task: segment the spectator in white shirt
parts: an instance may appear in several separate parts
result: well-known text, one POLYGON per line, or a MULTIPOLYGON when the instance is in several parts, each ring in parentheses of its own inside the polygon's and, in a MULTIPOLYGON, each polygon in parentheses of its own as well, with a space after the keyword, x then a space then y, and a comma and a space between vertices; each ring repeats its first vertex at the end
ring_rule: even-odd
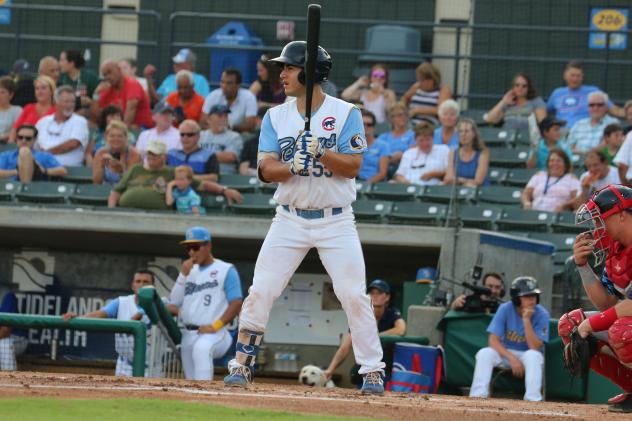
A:
POLYGON ((588 94, 588 108, 590 117, 577 121, 570 131, 568 138, 568 142, 573 152, 585 154, 591 149, 599 145, 602 139, 604 128, 610 124, 619 122, 618 120, 608 115, 608 95, 600 91, 596 91, 588 94))
POLYGON ((39 133, 36 148, 53 154, 59 163, 64 166, 83 166, 84 151, 89 141, 89 132, 87 120, 74 112, 76 103, 75 89, 64 84, 56 89, 54 95, 56 110, 54 114, 41 118, 36 126, 39 133))
POLYGON ((155 124, 153 128, 141 132, 135 145, 136 149, 140 152, 143 159, 146 163, 147 151, 150 141, 158 141, 165 144, 169 150, 175 149, 180 150, 182 149, 179 130, 172 125, 175 117, 175 113, 172 107, 167 102, 160 102, 153 107, 152 118, 155 124))
POLYGON ((236 68, 227 68, 222 74, 220 84, 220 88, 213 90, 206 98, 203 107, 203 120, 205 121, 210 112, 211 108, 216 105, 226 105, 230 108, 229 127, 236 132, 252 132, 256 126, 257 103, 255 95, 247 89, 240 87, 242 79, 241 73, 236 68))
POLYGON ((613 164, 617 166, 621 182, 626 185, 632 183, 632 131, 626 135, 625 140, 620 148, 617 153, 613 160, 613 164))
POLYGON ((394 178, 396 182, 407 184, 428 185, 437 185, 441 183, 447 169, 448 163, 449 147, 445 145, 434 145, 433 139, 434 133, 434 127, 430 122, 422 121, 415 128, 415 146, 405 151, 402 157, 394 178))

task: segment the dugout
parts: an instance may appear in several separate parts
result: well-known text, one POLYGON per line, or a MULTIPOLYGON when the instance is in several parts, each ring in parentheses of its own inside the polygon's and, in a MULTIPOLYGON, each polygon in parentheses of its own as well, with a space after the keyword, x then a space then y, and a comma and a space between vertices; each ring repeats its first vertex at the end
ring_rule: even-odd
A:
MULTIPOLYGON (((210 216, 199 218, 173 214, 118 211, 78 211, 60 208, 0 207, 0 286, 17 291, 21 311, 35 314, 58 315, 72 309, 82 313, 100 308, 108 299, 128 293, 133 270, 146 266, 156 275, 156 287, 160 295, 166 296, 177 276, 184 253, 179 243, 187 227, 200 223, 212 231, 215 255, 236 265, 241 277, 244 293, 250 284, 258 250, 270 224, 269 218, 246 218, 235 216, 210 216)), ((368 280, 379 278, 387 280, 393 288, 393 303, 406 314, 402 304, 421 304, 426 296, 403 297, 404 282, 414 282, 418 267, 441 265, 443 274, 454 264, 454 279, 464 278, 478 260, 484 267, 507 273, 507 280, 528 268, 534 268, 529 274, 540 280, 546 306, 552 279, 552 258, 543 258, 547 243, 466 229, 454 236, 453 230, 438 227, 406 226, 360 223, 358 228, 363 247, 368 280), (456 238, 456 252, 451 251, 456 238)), ((304 310, 308 304, 316 310, 310 315, 304 312, 294 319, 288 319, 289 309, 279 305, 272 316, 266 341, 268 370, 294 378, 296 368, 308 363, 326 365, 338 346, 341 333, 346 332, 346 318, 332 297, 325 301, 327 277, 315 251, 311 251, 297 271, 299 282, 314 283, 315 296, 299 292, 296 299, 304 310), (308 317, 314 321, 310 329, 308 317), (294 323, 302 324, 299 330, 294 323)), ((95 336, 91 334, 59 343, 58 358, 113 359, 112 335, 95 336)), ((29 353, 47 356, 53 332, 31 332, 29 353)), ((423 321, 408 320, 410 326, 424 326, 423 321)), ((414 335, 425 336, 417 331, 414 335)))

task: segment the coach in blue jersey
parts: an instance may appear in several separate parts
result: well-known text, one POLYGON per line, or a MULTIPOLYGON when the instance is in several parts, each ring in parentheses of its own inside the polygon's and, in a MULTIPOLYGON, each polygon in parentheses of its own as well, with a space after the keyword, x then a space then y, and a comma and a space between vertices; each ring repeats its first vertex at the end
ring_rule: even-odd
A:
POLYGON ((261 181, 280 183, 274 197, 278 204, 277 212, 257 259, 252 286, 244 303, 240 319, 236 358, 229 363, 230 374, 225 378, 225 385, 245 387, 252 381, 252 370, 274 300, 281 294, 308 251, 315 246, 326 270, 333 282, 334 290, 346 313, 353 338, 353 346, 356 362, 361 365, 359 372, 364 378, 362 393, 383 394, 383 372, 384 366, 376 322, 369 297, 366 292, 364 260, 351 205, 356 198, 355 178, 359 172, 366 147, 366 141, 360 111, 353 105, 325 94, 320 85, 328 76, 332 63, 331 57, 322 47, 318 47, 312 105, 310 132, 304 132, 304 117, 306 106, 305 65, 306 45, 305 41, 294 41, 285 46, 280 57, 270 60, 282 66, 281 77, 286 95, 294 98, 269 110, 263 120, 259 144, 258 163, 258 174, 261 181))
POLYGON ((185 240, 181 242, 185 247, 190 258, 183 263, 181 271, 169 297, 169 304, 178 308, 181 320, 185 327, 181 347, 181 357, 186 379, 203 380, 213 380, 213 359, 222 357, 232 345, 232 339, 226 327, 240 311, 242 303, 242 293, 239 275, 233 265, 214 257, 212 253, 211 235, 206 228, 198 226, 187 230, 185 240))

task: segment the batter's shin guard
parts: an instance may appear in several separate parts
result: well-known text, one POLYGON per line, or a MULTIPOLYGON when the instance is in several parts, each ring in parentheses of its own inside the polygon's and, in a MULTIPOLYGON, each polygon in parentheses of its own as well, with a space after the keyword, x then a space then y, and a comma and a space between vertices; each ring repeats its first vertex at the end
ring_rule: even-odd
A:
POLYGON ((244 366, 253 366, 263 338, 263 332, 258 332, 242 329, 238 333, 236 348, 236 356, 235 358, 238 363, 244 366))

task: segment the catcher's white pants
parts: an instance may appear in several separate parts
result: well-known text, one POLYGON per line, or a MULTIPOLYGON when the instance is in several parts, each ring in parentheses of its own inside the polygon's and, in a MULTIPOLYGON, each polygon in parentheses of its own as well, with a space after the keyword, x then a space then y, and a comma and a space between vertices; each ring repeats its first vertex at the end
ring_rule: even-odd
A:
MULTIPOLYGON (((493 370, 494 367, 511 368, 508 360, 500 356, 498 352, 490 347, 485 347, 478 351, 476 355, 476 362, 474 374, 469 397, 489 397, 489 387, 493 370)), ((541 393, 544 357, 541 352, 534 350, 521 351, 509 349, 507 350, 513 354, 521 361, 525 369, 525 389, 524 400, 529 401, 541 401, 542 397, 541 393)))
POLYGON ((213 380, 213 359, 223 357, 229 349, 232 343, 232 338, 226 329, 222 329, 218 332, 210 334, 199 334, 197 330, 184 330, 182 339, 181 350, 181 357, 185 378, 192 380, 213 380))
POLYGON ((325 209, 325 217, 317 219, 305 219, 279 207, 259 254, 255 267, 253 283, 243 304, 240 316, 240 328, 258 332, 264 332, 274 300, 281 294, 309 250, 315 247, 326 270, 333 282, 333 288, 347 316, 352 338, 353 348, 356 362, 361 366, 359 373, 363 374, 374 371, 383 370, 382 351, 378 335, 377 324, 369 297, 366 292, 365 269, 362 251, 350 205, 337 215, 331 215, 331 211, 325 209))

